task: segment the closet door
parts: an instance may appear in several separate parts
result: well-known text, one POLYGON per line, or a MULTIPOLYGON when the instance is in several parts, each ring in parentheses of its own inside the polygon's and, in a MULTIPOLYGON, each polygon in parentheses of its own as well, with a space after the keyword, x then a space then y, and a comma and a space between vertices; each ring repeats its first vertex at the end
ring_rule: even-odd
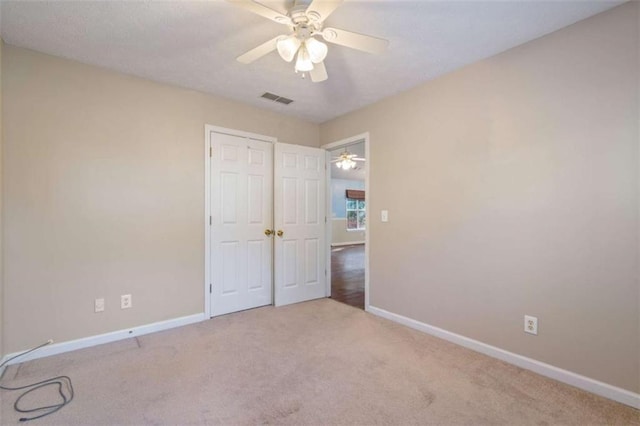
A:
POLYGON ((211 315, 214 316, 271 304, 273 299, 272 269, 273 259, 273 237, 270 233, 273 227, 273 143, 243 137, 211 132, 211 168, 210 181, 211 223, 210 229, 211 303, 211 315))
POLYGON ((320 149, 280 143, 276 143, 274 151, 274 223, 276 232, 275 241, 275 305, 279 306, 319 298, 326 297, 325 244, 325 171, 325 151, 320 149))

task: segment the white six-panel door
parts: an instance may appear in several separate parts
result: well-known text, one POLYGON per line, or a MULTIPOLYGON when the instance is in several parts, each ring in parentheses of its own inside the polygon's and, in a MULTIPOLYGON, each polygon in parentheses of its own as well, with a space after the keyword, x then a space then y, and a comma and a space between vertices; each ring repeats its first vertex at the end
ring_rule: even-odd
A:
POLYGON ((271 230, 273 222, 273 147, 271 143, 227 134, 210 132, 211 147, 210 200, 211 204, 210 249, 211 289, 211 316, 222 315, 227 313, 272 304, 272 290, 273 236, 265 235, 265 230, 271 230))
POLYGON ((274 222, 276 233, 275 242, 275 305, 279 306, 319 298, 326 297, 325 271, 325 151, 320 149, 280 143, 276 143, 274 157, 274 222))

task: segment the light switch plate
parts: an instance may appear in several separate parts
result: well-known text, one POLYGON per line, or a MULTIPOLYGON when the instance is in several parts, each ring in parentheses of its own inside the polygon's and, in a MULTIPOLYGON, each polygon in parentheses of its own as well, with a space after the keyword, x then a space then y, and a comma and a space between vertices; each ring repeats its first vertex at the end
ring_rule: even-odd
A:
POLYGON ((388 210, 382 210, 381 213, 381 221, 384 222, 388 222, 388 210))

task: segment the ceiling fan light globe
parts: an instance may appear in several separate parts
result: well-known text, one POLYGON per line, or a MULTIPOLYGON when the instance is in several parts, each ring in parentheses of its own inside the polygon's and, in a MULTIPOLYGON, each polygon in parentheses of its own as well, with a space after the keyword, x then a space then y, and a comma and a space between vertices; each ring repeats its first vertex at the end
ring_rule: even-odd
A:
POLYGON ((343 170, 347 170, 352 169, 356 167, 356 162, 348 158, 344 158, 339 161, 336 164, 337 167, 343 169, 343 170))
POLYGON ((328 52, 328 48, 326 44, 312 37, 311 37, 305 41, 305 47, 309 54, 310 58, 313 63, 319 63, 323 61, 326 57, 328 52))
POLYGON ((300 47, 301 43, 299 39, 292 35, 278 40, 276 44, 277 50, 282 59, 287 62, 291 62, 295 56, 296 53, 300 47))
POLYGON ((295 69, 298 72, 308 72, 314 69, 313 64, 311 60, 309 53, 304 45, 299 48, 296 62, 295 69))

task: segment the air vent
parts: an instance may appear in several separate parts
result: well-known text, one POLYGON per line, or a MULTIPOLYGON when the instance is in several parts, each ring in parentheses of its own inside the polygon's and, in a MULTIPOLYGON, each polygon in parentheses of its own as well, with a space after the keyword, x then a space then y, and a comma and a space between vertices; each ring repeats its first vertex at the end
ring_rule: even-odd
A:
POLYGON ((293 102, 293 100, 283 97, 267 92, 265 92, 265 93, 261 95, 261 97, 266 99, 280 103, 287 105, 293 102))
POLYGON ((265 92, 261 97, 266 99, 274 101, 278 99, 279 97, 280 96, 267 92, 265 92))
POLYGON ((274 101, 287 105, 293 102, 293 100, 287 98, 281 97, 280 97, 274 101))

